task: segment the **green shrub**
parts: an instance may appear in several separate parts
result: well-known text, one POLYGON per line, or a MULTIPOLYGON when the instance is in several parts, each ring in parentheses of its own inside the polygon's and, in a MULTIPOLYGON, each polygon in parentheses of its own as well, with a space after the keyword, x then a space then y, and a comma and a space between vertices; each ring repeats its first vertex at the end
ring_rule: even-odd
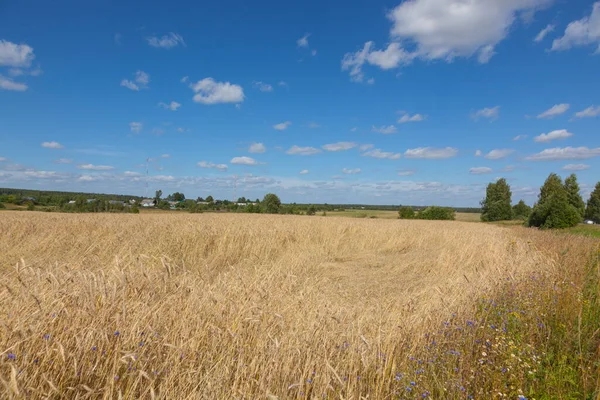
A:
POLYGON ((399 218, 402 219, 411 219, 415 218, 415 213, 412 207, 406 206, 402 206, 404 207, 400 207, 399 212, 399 218))
POLYGON ((0 203, 0 209, 4 209, 7 207, 2 203, 0 203))
POLYGON ((455 212, 453 208, 434 206, 432 206, 425 209, 417 214, 416 218, 420 219, 429 220, 455 220, 455 212))

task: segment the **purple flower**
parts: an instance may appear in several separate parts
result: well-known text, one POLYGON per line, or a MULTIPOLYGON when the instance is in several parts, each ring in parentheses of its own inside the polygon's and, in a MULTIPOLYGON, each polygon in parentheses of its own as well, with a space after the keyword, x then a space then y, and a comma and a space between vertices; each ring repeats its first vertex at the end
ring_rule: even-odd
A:
POLYGON ((51 335, 50 334, 46 334, 43 336, 44 340, 49 340, 51 335))
POLYGON ((94 351, 98 350, 97 349, 97 346, 92 346, 91 350, 94 351))
POLYGON ((9 358, 7 359, 14 360, 16 359, 16 355, 13 353, 8 353, 7 357, 9 358))
POLYGON ((119 336, 120 334, 120 332, 119 331, 115 331, 114 334, 114 336, 119 336))
POLYGON ((412 381, 410 383, 411 386, 416 386, 416 382, 412 381))

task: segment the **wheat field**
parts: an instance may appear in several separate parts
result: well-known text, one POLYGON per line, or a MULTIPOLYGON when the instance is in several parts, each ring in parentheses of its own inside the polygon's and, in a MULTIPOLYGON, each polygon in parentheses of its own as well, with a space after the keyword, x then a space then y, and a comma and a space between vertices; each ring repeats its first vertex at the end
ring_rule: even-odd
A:
POLYGON ((207 214, 84 215, 49 213, 5 212, 0 214, 0 354, 1 398, 158 398, 171 399, 398 398, 398 372, 410 369, 426 341, 424 333, 436 331, 449 317, 473 314, 475 300, 505 281, 557 268, 551 253, 539 251, 527 237, 498 226, 453 222, 378 220, 287 216, 207 214))

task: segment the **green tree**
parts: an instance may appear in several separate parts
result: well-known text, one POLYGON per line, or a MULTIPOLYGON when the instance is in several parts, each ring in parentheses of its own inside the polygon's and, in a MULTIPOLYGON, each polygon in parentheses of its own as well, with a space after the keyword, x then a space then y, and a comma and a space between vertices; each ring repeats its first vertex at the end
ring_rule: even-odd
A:
POLYGON ((402 219, 411 219, 415 218, 415 213, 412 207, 408 206, 404 206, 399 208, 399 218, 402 219))
POLYGON ((316 214, 316 210, 315 206, 311 204, 307 209, 306 215, 314 215, 316 214))
POLYGON ((568 193, 559 176, 553 173, 551 173, 540 190, 538 202, 534 207, 529 217, 529 226, 545 229, 560 229, 575 226, 580 222, 580 215, 573 205, 569 203, 568 193))
POLYGON ((528 205, 522 200, 521 200, 514 206, 513 207, 513 218, 519 220, 526 220, 528 219, 531 212, 532 208, 528 205))
POLYGON ((594 191, 592 192, 588 201, 586 210, 585 214, 585 218, 593 221, 596 223, 600 223, 600 182, 598 182, 595 187, 594 191))
POLYGON ((278 213, 281 206, 281 202, 278 196, 272 193, 267 193, 264 197, 261 203, 263 209, 265 213, 277 214, 278 213))
POLYGON ((130 209, 130 212, 135 214, 139 214, 140 212, 139 208, 138 206, 134 204, 130 209))
POLYGON ((416 218, 420 219, 431 220, 455 220, 455 213, 454 209, 445 207, 432 206, 425 209, 417 214, 416 218))
POLYGON ((580 194, 580 189, 579 185, 577 181, 577 177, 575 174, 571 174, 570 176, 565 179, 565 183, 564 185, 567 192, 568 199, 569 203, 577 210, 580 216, 580 222, 582 221, 585 215, 585 204, 580 194))
POLYGON ((157 190, 155 193, 154 201, 154 205, 157 206, 159 205, 162 195, 162 190, 157 190))
POLYGON ((212 196, 210 195, 206 198, 206 202, 210 203, 214 203, 214 200, 212 196))
POLYGON ((512 194, 509 186, 505 179, 501 178, 495 183, 489 183, 486 190, 486 198, 481 201, 482 210, 481 221, 491 221, 512 220, 512 215, 511 198, 512 194))
POLYGON ((240 197, 239 199, 238 197, 237 203, 247 203, 247 199, 244 197, 240 197))
POLYGON ((4 204, 0 202, 0 209, 5 209, 6 208, 4 204))
POLYGON ((185 200, 186 199, 184 194, 179 192, 175 192, 170 196, 172 200, 171 201, 181 202, 185 200))

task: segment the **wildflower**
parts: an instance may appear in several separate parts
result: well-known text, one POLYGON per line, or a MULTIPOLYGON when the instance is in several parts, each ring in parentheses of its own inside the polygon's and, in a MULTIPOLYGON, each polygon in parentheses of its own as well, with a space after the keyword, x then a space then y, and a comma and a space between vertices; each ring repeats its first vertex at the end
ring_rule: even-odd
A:
POLYGON ((44 340, 49 340, 50 338, 50 334, 46 334, 43 336, 44 340))
POLYGON ((92 346, 91 350, 94 351, 98 350, 97 349, 97 346, 92 346))
POLYGON ((400 373, 396 373, 395 376, 395 380, 398 381, 402 379, 403 375, 400 373))
POLYGON ((410 383, 411 386, 416 386, 416 382, 412 381, 410 383))
POLYGON ((412 391, 412 387, 408 386, 406 388, 407 391, 411 392, 412 391))
POLYGON ((143 342, 139 342, 139 346, 142 347, 143 347, 145 343, 142 341, 143 342))
POLYGON ((518 400, 527 400, 527 399, 526 397, 522 395, 518 395, 518 400))
POLYGON ((427 398, 429 396, 430 392, 426 391, 427 392, 422 393, 421 397, 423 398, 427 398))
POLYGON ((117 375, 115 375, 114 379, 115 381, 119 380, 119 376, 117 375))
POLYGON ((114 334, 114 336, 118 337, 120 334, 120 332, 119 331, 115 331, 114 334))
POLYGON ((312 384, 313 380, 312 382, 312 379, 308 379, 305 381, 309 384, 312 384))
POLYGON ((9 358, 7 359, 14 360, 16 359, 16 355, 13 353, 8 353, 7 357, 9 358))

